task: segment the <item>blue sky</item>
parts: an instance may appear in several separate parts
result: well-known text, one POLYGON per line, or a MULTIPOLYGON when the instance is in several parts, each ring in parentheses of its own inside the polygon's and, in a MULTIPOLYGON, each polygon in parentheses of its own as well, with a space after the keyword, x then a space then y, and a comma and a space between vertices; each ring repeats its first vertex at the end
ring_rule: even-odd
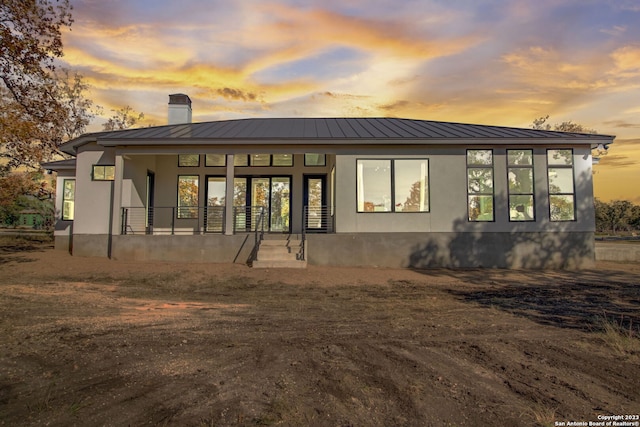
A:
POLYGON ((165 124, 168 93, 188 93, 193 101, 195 122, 251 117, 338 116, 387 116, 523 127, 529 127, 535 118, 549 114, 551 124, 571 120, 603 133, 617 135, 616 143, 597 168, 594 176, 596 196, 606 200, 624 198, 640 203, 640 193, 628 183, 640 181, 640 0, 478 0, 434 1, 425 0, 223 1, 193 0, 72 0, 75 21, 71 31, 64 35, 66 65, 81 72, 92 86, 91 97, 109 113, 127 104, 146 115, 146 124, 165 124))

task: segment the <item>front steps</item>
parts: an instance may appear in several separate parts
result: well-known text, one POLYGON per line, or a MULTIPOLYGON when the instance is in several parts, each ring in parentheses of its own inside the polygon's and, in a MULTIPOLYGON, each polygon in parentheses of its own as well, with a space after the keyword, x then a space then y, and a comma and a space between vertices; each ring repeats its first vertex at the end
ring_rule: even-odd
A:
POLYGON ((306 260, 301 260, 303 243, 297 235, 275 235, 265 234, 263 239, 260 244, 256 258, 252 263, 252 268, 306 268, 307 264, 306 260))

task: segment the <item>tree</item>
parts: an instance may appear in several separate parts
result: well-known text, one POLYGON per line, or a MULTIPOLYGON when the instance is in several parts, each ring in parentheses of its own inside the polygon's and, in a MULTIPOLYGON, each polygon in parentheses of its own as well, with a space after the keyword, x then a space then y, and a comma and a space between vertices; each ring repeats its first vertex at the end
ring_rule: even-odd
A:
POLYGON ((0 4, 0 88, 0 154, 5 159, 4 172, 20 166, 37 167, 38 163, 51 157, 57 150, 57 146, 63 142, 64 124, 68 117, 68 110, 63 106, 55 73, 55 59, 63 55, 62 47, 61 30, 72 25, 71 8, 68 0, 3 0, 0 4))
POLYGON ((596 130, 588 128, 586 126, 572 122, 573 121, 567 121, 557 124, 552 125, 547 122, 549 115, 544 116, 533 120, 532 128, 538 130, 551 130, 561 132, 581 133, 590 134, 595 134, 598 132, 596 130))
POLYGON ((25 209, 29 209, 38 213, 43 218, 53 218, 53 205, 50 201, 54 191, 43 179, 40 172, 16 172, 0 178, 0 223, 16 226, 20 217, 20 213, 25 209))
POLYGON ((114 113, 103 126, 104 131, 111 131, 128 129, 136 124, 145 117, 143 113, 138 113, 129 106, 127 106, 118 110, 110 110, 114 113))

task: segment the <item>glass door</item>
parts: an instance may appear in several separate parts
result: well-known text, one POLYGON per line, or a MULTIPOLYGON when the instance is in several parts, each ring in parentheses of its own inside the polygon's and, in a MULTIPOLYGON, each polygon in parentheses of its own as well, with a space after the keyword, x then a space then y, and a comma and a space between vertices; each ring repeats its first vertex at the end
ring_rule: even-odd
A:
POLYGON ((205 228, 206 232, 222 232, 223 230, 226 193, 226 177, 207 177, 207 200, 205 220, 206 221, 205 228))
POLYGON ((307 230, 313 231, 317 231, 325 229, 327 220, 326 215, 325 187, 326 177, 324 176, 305 176, 304 200, 305 206, 305 226, 307 230))
MULTIPOLYGON (((249 197, 250 201, 250 206, 254 208, 262 207, 266 209, 265 222, 265 230, 271 232, 289 232, 290 228, 290 177, 252 177, 249 197)), ((257 211, 251 216, 257 219, 257 211)), ((251 230, 255 230, 255 224, 252 224, 251 230)))

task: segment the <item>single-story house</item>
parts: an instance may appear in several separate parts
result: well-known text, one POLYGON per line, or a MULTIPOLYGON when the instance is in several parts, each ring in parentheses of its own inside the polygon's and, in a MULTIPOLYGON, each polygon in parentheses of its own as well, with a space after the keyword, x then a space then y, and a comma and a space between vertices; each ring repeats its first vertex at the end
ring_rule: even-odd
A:
POLYGON ((85 134, 64 144, 60 149, 75 158, 43 165, 57 172, 57 224, 55 234, 56 247, 71 251, 75 256, 98 256, 123 259, 213 262, 253 262, 254 266, 316 265, 410 267, 582 268, 594 263, 593 149, 613 143, 613 136, 392 118, 261 118, 191 123, 191 99, 185 94, 169 95, 169 125, 85 134), (280 250, 290 254, 289 265, 274 254, 280 250))

